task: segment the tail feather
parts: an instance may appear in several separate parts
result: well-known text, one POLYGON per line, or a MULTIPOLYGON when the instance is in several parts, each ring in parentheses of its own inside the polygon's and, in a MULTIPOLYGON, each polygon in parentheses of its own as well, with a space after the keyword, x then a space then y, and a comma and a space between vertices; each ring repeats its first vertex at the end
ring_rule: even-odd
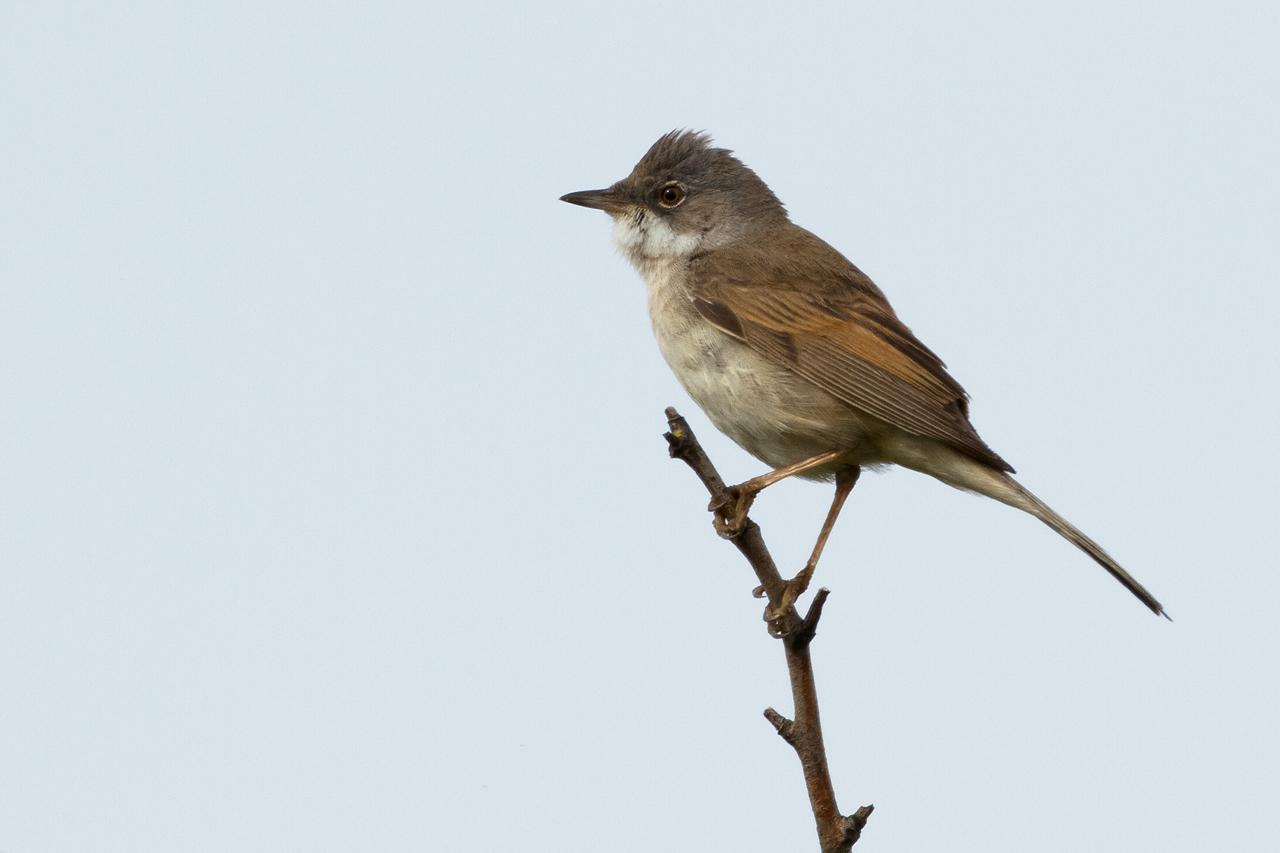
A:
POLYGON ((1095 542, 1053 510, 1006 473, 978 461, 951 448, 930 442, 926 445, 918 440, 898 442, 894 449, 894 461, 932 476, 958 488, 980 493, 1031 514, 1084 552, 1108 572, 1155 614, 1170 619, 1159 601, 1095 542))
POLYGON ((1138 581, 1122 567, 1098 544, 1050 508, 1033 494, 1007 475, 1001 475, 1007 480, 1013 489, 1024 500, 1019 504, 1013 504, 1033 515, 1084 552, 1107 571, 1155 614, 1170 619, 1160 602, 1138 581))

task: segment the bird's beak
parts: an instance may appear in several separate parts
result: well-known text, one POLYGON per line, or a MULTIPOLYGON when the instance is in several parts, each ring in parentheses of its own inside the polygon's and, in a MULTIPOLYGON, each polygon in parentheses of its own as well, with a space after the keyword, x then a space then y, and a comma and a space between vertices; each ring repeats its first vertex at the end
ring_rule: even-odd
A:
POLYGON ((560 197, 561 201, 590 208, 602 210, 612 215, 620 213, 630 206, 629 204, 616 189, 611 187, 607 189, 580 191, 567 194, 560 197))

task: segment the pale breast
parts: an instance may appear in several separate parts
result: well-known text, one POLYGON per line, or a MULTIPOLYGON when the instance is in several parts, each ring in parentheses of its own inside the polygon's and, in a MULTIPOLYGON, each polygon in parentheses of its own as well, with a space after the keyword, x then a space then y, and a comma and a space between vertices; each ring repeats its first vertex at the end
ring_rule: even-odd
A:
POLYGON ((661 353, 686 391, 703 410, 716 427, 757 458, 777 468, 835 449, 850 448, 849 462, 873 461, 874 454, 865 440, 864 419, 846 405, 788 369, 774 363, 709 324, 695 310, 683 281, 684 262, 678 259, 644 262, 640 270, 647 284, 650 317, 661 353))

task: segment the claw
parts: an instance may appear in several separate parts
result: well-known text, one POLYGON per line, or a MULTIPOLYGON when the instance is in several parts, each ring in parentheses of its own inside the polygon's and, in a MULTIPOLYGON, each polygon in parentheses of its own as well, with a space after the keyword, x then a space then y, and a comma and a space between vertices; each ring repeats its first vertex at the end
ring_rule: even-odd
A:
POLYGON ((781 599, 776 607, 771 606, 766 608, 763 619, 768 622, 773 622, 783 617, 799 597, 808 589, 813 573, 813 567, 807 566, 794 577, 786 582, 781 599))
POLYGON ((733 538, 742 532, 747 514, 755 499, 757 491, 745 489, 740 486, 728 486, 724 491, 712 498, 708 506, 709 510, 714 513, 713 523, 718 534, 723 538, 733 538))

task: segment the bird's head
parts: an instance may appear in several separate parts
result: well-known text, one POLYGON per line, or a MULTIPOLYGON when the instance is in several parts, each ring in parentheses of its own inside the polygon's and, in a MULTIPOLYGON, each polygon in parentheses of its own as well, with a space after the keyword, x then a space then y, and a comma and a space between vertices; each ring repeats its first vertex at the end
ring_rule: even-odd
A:
POLYGON ((575 192, 561 197, 563 201, 605 211, 614 219, 614 237, 619 249, 635 262, 690 255, 694 252, 742 239, 754 230, 787 222, 785 207, 759 177, 728 150, 714 147, 706 134, 687 131, 673 131, 658 139, 627 176, 606 189, 575 192))

